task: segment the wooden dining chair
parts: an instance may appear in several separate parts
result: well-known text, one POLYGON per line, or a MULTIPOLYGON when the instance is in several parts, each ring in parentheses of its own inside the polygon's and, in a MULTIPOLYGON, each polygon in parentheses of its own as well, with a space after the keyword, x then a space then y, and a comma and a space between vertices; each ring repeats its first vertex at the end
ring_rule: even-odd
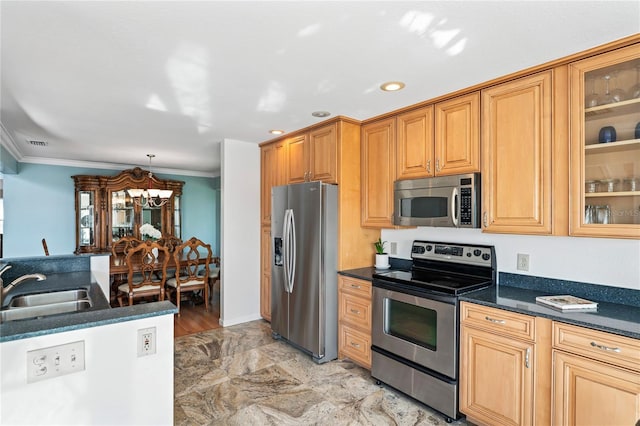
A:
MULTIPOLYGON (((112 243, 111 252, 111 263, 114 265, 126 265, 126 256, 130 250, 142 243, 142 241, 132 236, 126 236, 120 238, 112 243)), ((117 298, 118 290, 118 286, 126 282, 126 274, 116 274, 112 284, 112 290, 117 298)))
POLYGON ((118 294, 117 298, 120 306, 124 306, 124 296, 128 297, 128 304, 133 306, 134 300, 142 297, 157 296, 158 300, 164 300, 165 292, 165 285, 167 278, 167 266, 170 259, 170 255, 167 247, 161 245, 156 242, 148 241, 144 241, 129 250, 125 258, 128 269, 127 282, 118 286, 118 294))
POLYGON ((169 298, 175 296, 175 302, 178 309, 178 314, 180 317, 180 311, 181 295, 186 292, 203 291, 205 304, 205 309, 209 311, 209 264, 211 263, 212 253, 211 246, 194 237, 192 237, 176 248, 173 254, 176 266, 176 272, 174 277, 167 280, 167 289, 170 293, 169 298))
POLYGON ((173 253, 178 246, 184 242, 179 238, 174 236, 164 236, 158 240, 156 241, 160 244, 166 246, 169 250, 170 254, 173 255, 173 253))
POLYGON ((209 292, 210 296, 213 293, 215 284, 220 281, 220 272, 221 274, 220 265, 220 258, 217 256, 213 256, 211 262, 212 266, 210 266, 209 273, 209 278, 208 282, 209 286, 209 292))

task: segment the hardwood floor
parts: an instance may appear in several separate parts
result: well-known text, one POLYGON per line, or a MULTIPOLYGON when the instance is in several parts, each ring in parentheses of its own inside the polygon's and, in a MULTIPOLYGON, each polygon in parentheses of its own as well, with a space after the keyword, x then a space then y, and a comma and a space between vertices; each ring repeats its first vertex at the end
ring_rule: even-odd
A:
POLYGON ((181 302, 181 316, 174 315, 174 337, 178 337, 192 334, 214 329, 221 327, 219 323, 220 309, 220 298, 219 283, 215 284, 213 289, 209 306, 209 312, 206 311, 204 303, 197 305, 181 302))

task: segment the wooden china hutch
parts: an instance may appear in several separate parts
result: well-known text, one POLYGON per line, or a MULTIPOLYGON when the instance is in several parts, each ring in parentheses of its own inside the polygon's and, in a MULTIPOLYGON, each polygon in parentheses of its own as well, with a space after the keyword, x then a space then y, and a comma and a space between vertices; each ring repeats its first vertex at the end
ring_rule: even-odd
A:
POLYGON ((140 238, 140 226, 148 222, 161 232, 163 237, 174 236, 181 238, 181 198, 184 181, 158 179, 154 176, 150 177, 149 171, 137 167, 132 169, 125 170, 114 176, 90 175, 76 175, 71 177, 75 183, 76 237, 75 254, 90 253, 103 253, 110 252, 112 243, 125 235, 140 238), (172 190, 172 195, 166 204, 158 207, 140 206, 126 191, 132 188, 148 188, 172 190))

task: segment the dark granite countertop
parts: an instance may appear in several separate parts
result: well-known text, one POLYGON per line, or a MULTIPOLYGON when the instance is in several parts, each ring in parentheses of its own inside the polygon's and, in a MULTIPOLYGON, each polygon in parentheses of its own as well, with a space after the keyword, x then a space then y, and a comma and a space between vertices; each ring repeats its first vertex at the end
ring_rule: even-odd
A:
POLYGON ((338 274, 347 276, 368 281, 373 281, 373 274, 377 272, 386 272, 392 270, 410 270, 412 264, 411 260, 390 257, 390 269, 382 270, 377 270, 374 266, 339 271, 338 274))
POLYGON ((461 295, 460 300, 520 313, 547 318, 557 321, 581 326, 634 338, 640 339, 640 308, 633 306, 599 300, 592 298, 591 300, 598 302, 597 311, 569 312, 563 312, 537 304, 535 300, 537 296, 549 295, 550 292, 500 285, 499 286, 483 289, 461 295))
POLYGON ((48 274, 45 281, 31 281, 25 282, 13 289, 3 303, 4 307, 9 304, 12 298, 24 294, 75 289, 82 288, 88 289, 93 306, 85 311, 47 316, 39 318, 10 321, 0 324, 0 342, 10 341, 73 330, 98 326, 142 318, 176 313, 178 308, 169 301, 135 305, 130 307, 110 308, 109 303, 100 287, 95 281, 90 271, 80 271, 48 274))
MULTIPOLYGON (((621 335, 633 338, 640 339, 640 291, 606 286, 514 274, 501 273, 499 286, 478 290, 460 295, 461 300, 530 315, 544 317, 554 320, 621 335), (598 302, 598 310, 593 312, 563 312, 537 304, 534 298, 552 294, 571 294, 598 302)), ((369 281, 373 280, 372 276, 376 270, 372 267, 340 271, 339 274, 369 281)), ((392 269, 406 269, 406 264, 396 265, 392 262, 392 269)))

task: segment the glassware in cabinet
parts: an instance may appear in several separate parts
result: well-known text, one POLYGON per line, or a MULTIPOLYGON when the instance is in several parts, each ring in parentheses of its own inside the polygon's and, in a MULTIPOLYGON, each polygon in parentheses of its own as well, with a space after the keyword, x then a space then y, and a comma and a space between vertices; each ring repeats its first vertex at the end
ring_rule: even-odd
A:
POLYGON ((640 177, 640 132, 635 131, 640 128, 640 94, 634 88, 640 78, 640 48, 636 45, 586 59, 571 65, 572 89, 572 124, 572 209, 571 234, 631 238, 640 238, 640 185, 634 184, 640 177))
POLYGON ((78 214, 79 232, 79 238, 78 245, 82 247, 89 247, 95 245, 95 217, 94 213, 95 201, 94 191, 80 191, 78 194, 78 202, 79 204, 77 210, 78 214))

